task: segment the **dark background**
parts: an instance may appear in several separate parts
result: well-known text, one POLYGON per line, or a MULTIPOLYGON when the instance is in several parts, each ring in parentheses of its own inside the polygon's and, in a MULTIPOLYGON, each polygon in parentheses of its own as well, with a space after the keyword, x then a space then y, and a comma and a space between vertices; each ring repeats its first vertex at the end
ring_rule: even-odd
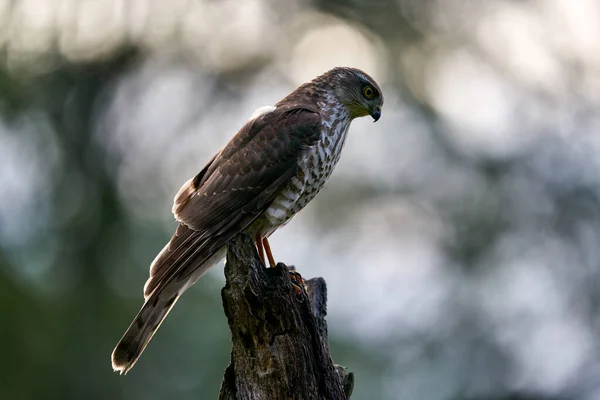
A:
POLYGON ((255 108, 274 103, 298 85, 336 65, 361 67, 381 83, 386 99, 381 120, 376 125, 365 119, 354 122, 340 165, 324 190, 294 221, 271 238, 276 259, 297 266, 305 277, 322 276, 328 281, 330 340, 335 361, 356 372, 355 399, 600 399, 599 333, 600 237, 600 4, 594 0, 483 1, 467 0, 289 1, 127 0, 4 0, 0 6, 0 399, 215 399, 229 356, 229 333, 221 307, 222 267, 216 268, 183 296, 135 367, 125 378, 111 372, 110 353, 140 306, 148 266, 176 227, 170 211, 173 194, 231 137, 255 108))

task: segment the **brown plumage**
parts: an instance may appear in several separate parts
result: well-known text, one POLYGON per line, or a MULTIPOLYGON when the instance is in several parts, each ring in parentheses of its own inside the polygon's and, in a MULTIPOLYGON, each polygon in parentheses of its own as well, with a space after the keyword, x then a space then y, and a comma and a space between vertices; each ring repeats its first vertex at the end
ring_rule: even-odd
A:
POLYGON ((260 112, 248 121, 223 149, 211 159, 198 175, 186 182, 174 198, 173 214, 180 223, 173 237, 151 264, 150 275, 144 289, 145 303, 112 354, 112 365, 115 370, 125 373, 132 367, 180 295, 211 267, 224 257, 227 242, 239 232, 246 232, 257 239, 258 247, 278 228, 286 223, 317 194, 331 173, 338 160, 351 120, 361 116, 372 115, 375 120, 379 119, 383 98, 380 89, 373 79, 360 70, 349 68, 336 68, 301 86, 274 106, 260 112))

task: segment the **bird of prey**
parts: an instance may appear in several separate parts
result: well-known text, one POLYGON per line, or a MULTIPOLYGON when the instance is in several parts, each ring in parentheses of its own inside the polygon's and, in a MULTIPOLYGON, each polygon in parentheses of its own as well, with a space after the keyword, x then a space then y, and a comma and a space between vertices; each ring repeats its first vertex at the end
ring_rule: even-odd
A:
POLYGON ((113 370, 126 373, 131 369, 162 322, 181 295, 209 269, 224 258, 228 242, 238 233, 245 232, 255 239, 257 248, 263 262, 265 253, 271 266, 276 265, 267 238, 276 230, 284 225, 316 195, 329 177, 338 161, 352 120, 356 118, 370 115, 376 122, 380 117, 384 98, 378 84, 367 74, 355 68, 337 67, 300 86, 276 104, 258 109, 224 148, 215 155, 197 175, 184 184, 174 198, 173 212, 179 224, 172 238, 150 265, 150 276, 145 285, 143 306, 112 353, 113 370))

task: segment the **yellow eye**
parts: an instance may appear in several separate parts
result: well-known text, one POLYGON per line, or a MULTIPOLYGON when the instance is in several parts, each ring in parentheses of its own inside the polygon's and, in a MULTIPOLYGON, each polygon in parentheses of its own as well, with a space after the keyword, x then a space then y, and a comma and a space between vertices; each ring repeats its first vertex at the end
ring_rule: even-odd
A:
POLYGON ((369 86, 365 86, 363 90, 363 95, 368 99, 372 99, 374 95, 374 90, 369 86))

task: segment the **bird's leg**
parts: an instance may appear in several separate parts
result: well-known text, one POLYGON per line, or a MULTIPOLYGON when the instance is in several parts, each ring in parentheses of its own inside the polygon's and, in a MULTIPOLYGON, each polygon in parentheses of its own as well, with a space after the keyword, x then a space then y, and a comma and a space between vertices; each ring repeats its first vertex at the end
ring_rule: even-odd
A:
MULTIPOLYGON (((307 288, 303 278, 296 270, 294 266, 287 266, 292 284, 292 286, 298 295, 302 293, 302 292, 307 293, 307 288)), ((262 244, 264 247, 264 251, 270 264, 270 267, 275 267, 276 263, 273 255, 271 249, 270 245, 266 237, 262 239, 262 244)), ((259 238, 257 235, 257 241, 259 238)))
POLYGON ((265 258, 264 256, 263 241, 260 235, 261 234, 257 234, 255 238, 257 248, 259 256, 264 266, 265 265, 266 266, 265 258))
POLYGON ((296 270, 296 268, 292 265, 293 266, 288 266, 288 269, 293 289, 295 290, 296 294, 300 295, 302 292, 307 293, 308 288, 307 287, 303 278, 296 270))
POLYGON ((266 237, 262 239, 264 247, 265 252, 271 267, 274 267, 276 264, 275 260, 272 254, 271 248, 267 238, 266 237))

